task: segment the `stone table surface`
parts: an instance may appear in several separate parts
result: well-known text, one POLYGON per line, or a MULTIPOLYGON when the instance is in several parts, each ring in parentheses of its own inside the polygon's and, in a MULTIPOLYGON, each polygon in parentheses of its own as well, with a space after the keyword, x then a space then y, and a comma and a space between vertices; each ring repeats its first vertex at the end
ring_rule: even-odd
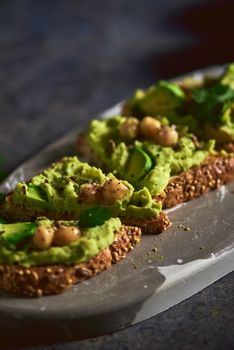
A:
MULTIPOLYGON (((136 1, 85 0, 43 1, 9 0, 0 2, 0 155, 5 159, 0 171, 9 172, 22 162, 37 152, 47 144, 78 125, 85 125, 94 115, 130 95, 136 87, 146 87, 158 79, 169 78, 193 69, 213 64, 220 64, 234 60, 233 38, 229 26, 234 8, 233 1, 212 1, 186 0, 158 2, 154 0, 136 1)), ((234 296, 233 292, 234 276, 233 272, 189 299, 158 315, 139 324, 114 333, 91 339, 50 346, 40 346, 40 350, 53 349, 175 349, 234 349, 234 296)))

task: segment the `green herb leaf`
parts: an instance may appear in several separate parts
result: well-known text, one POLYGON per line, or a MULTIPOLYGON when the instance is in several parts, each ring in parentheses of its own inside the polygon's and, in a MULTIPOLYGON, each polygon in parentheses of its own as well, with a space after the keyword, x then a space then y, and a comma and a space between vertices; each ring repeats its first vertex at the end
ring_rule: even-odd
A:
POLYGON ((193 98, 192 107, 192 112, 198 119, 206 121, 213 123, 219 123, 222 115, 222 111, 224 104, 229 102, 234 101, 234 90, 228 86, 218 83, 207 88, 192 89, 192 100, 193 98))
POLYGON ((98 226, 104 224, 104 222, 112 217, 112 213, 110 209, 105 207, 99 206, 97 206, 92 208, 84 210, 79 219, 79 226, 84 227, 93 227, 98 226))

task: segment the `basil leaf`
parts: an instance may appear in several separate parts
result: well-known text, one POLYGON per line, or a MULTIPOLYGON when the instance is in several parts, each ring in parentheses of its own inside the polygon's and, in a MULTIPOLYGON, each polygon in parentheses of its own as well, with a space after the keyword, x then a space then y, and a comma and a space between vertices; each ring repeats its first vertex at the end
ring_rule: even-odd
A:
POLYGON ((192 113, 199 119, 213 123, 220 123, 220 119, 222 115, 222 111, 224 104, 225 104, 234 100, 234 90, 228 86, 218 83, 212 86, 205 88, 192 89, 192 106, 191 104, 192 113))
POLYGON ((112 217, 112 212, 109 208, 100 206, 95 206, 95 207, 88 209, 84 210, 79 219, 79 226, 84 227, 93 227, 102 225, 104 222, 112 217))

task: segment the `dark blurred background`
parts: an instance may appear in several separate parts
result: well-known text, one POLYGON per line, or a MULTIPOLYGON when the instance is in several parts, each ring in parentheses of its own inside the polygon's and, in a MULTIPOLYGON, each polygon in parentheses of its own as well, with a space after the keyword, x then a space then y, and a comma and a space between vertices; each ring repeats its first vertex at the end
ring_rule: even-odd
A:
POLYGON ((168 78, 198 68, 213 64, 220 64, 234 60, 234 39, 233 21, 234 1, 168 0, 161 1, 149 0, 120 0, 116 1, 106 0, 76 0, 52 1, 8 0, 0 2, 0 154, 6 158, 6 169, 10 170, 56 137, 87 120, 96 113, 129 96, 136 87, 145 87, 160 78, 168 78))

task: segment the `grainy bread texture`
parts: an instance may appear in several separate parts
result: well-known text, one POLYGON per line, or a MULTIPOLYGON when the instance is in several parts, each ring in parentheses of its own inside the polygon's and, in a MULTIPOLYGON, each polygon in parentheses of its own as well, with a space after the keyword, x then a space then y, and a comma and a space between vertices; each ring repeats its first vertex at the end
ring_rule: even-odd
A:
MULTIPOLYGON (((161 199, 163 203, 163 208, 170 208, 176 205, 190 200, 196 198, 229 182, 234 181, 234 156, 219 156, 215 157, 209 157, 199 166, 194 167, 184 172, 179 175, 172 178, 169 183, 165 191, 165 195, 161 199)), ((160 201, 160 196, 157 196, 156 199, 160 201)))
POLYGON ((74 284, 84 281, 86 279, 96 275, 122 259, 125 258, 127 253, 140 241, 141 233, 141 228, 122 226, 121 230, 116 234, 116 238, 112 244, 107 248, 101 251, 98 255, 86 262, 81 264, 69 266, 63 265, 52 265, 29 267, 29 268, 16 265, 10 265, 0 264, 0 289, 20 295, 31 297, 39 297, 45 295, 57 294, 61 293, 74 284))
POLYGON ((38 217, 47 217, 48 219, 55 220, 74 220, 78 219, 71 214, 73 213, 63 212, 58 212, 46 210, 38 211, 35 210, 30 208, 27 208, 22 205, 15 204, 13 203, 11 194, 10 193, 7 197, 7 201, 9 205, 4 205, 4 202, 0 207, 0 216, 5 218, 8 222, 13 222, 22 221, 20 222, 29 221, 33 221, 38 217))
MULTIPOLYGON (((74 220, 78 218, 73 216, 74 214, 66 212, 42 211, 39 212, 29 208, 25 208, 24 206, 17 205, 13 203, 11 195, 8 195, 7 200, 9 205, 5 206, 4 204, 0 205, 0 216, 8 220, 8 222, 27 221, 34 221, 37 217, 41 217, 43 216, 53 220, 74 220)), ((142 233, 147 234, 153 233, 154 234, 159 234, 164 231, 167 227, 171 225, 170 219, 168 217, 165 213, 161 212, 159 216, 154 217, 150 218, 136 218, 129 216, 120 216, 121 222, 125 225, 140 227, 142 229, 142 233)))
MULTIPOLYGON (((72 214, 65 212, 51 212, 47 211, 43 212, 39 212, 11 203, 10 207, 7 208, 3 206, 0 206, 0 215, 6 219, 10 222, 25 221, 32 221, 36 218, 40 216, 44 216, 49 219, 56 220, 72 220, 77 219, 72 214)), ((142 229, 142 233, 147 234, 153 233, 154 234, 159 234, 164 231, 167 227, 171 225, 170 219, 168 217, 165 213, 161 212, 159 216, 151 218, 145 219, 130 217, 120 217, 121 222, 125 225, 140 227, 142 229)))
POLYGON ((160 212, 159 216, 151 218, 145 219, 144 220, 139 218, 139 219, 130 217, 125 219, 124 221, 125 225, 140 227, 143 233, 146 234, 159 234, 161 233, 168 228, 171 224, 171 222, 166 213, 162 212, 160 212))

